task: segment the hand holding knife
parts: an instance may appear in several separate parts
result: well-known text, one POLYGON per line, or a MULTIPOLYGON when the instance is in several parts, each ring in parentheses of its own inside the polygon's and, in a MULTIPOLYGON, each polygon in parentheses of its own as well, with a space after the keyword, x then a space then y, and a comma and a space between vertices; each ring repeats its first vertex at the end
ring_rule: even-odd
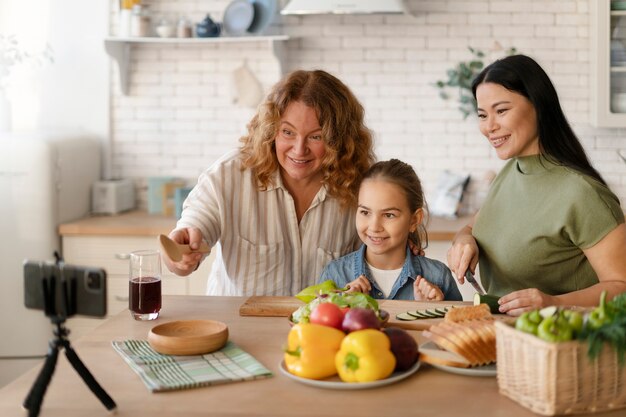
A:
POLYGON ((485 292, 478 283, 475 278, 473 274, 469 268, 467 268, 465 274, 465 278, 473 287, 477 292, 479 294, 485 294, 485 292))

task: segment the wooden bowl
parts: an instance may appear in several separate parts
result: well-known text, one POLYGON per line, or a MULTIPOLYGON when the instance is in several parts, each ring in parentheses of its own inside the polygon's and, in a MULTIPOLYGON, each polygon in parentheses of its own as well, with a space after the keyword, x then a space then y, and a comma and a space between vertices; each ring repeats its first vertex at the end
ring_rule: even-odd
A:
POLYGON ((228 339, 228 328, 226 324, 218 321, 208 320, 188 320, 184 321, 174 321, 155 326, 150 331, 148 335, 148 341, 151 347, 159 353, 169 355, 197 355, 209 353, 222 348, 226 343, 228 339))

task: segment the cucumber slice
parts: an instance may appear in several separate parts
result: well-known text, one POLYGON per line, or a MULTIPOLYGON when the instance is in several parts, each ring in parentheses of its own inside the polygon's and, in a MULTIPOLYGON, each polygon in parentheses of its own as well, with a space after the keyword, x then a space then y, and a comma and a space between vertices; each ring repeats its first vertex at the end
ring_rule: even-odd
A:
POLYGON ((448 308, 446 307, 442 308, 436 308, 435 311, 443 316, 445 316, 445 315, 448 310, 448 308))
POLYGON ((414 317, 419 319, 420 318, 424 318, 420 311, 408 311, 406 313, 414 317))
POLYGON ((483 303, 488 305, 492 314, 499 314, 499 305, 498 303, 499 297, 494 295, 486 294, 482 294, 474 293, 473 305, 475 306, 483 303))
POLYGON ((403 321, 413 321, 418 319, 418 318, 412 315, 408 314, 408 312, 404 312, 406 313, 400 313, 396 315, 396 319, 403 321))
POLYGON ((432 309, 428 309, 427 312, 436 316, 437 317, 443 317, 445 316, 445 312, 440 311, 436 308, 432 309))
POLYGON ((422 311, 424 315, 428 316, 428 318, 437 318, 441 317, 440 315, 434 312, 434 309, 426 309, 422 311))

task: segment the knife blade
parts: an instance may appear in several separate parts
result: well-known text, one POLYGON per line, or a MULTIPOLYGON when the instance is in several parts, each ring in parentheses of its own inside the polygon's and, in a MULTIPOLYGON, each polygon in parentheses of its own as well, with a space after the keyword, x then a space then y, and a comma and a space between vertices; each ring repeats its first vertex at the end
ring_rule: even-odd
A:
POLYGON ((485 292, 478 283, 469 268, 468 268, 465 273, 465 278, 473 287, 480 295, 485 294, 485 292))

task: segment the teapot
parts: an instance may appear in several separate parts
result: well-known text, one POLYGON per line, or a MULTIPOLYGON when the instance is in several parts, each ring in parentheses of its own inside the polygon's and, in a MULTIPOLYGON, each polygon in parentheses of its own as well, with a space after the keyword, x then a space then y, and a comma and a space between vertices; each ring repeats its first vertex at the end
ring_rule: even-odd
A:
POLYGON ((219 37, 221 30, 221 24, 215 22, 211 19, 210 15, 207 15, 204 20, 196 24, 196 33, 197 37, 219 37))

